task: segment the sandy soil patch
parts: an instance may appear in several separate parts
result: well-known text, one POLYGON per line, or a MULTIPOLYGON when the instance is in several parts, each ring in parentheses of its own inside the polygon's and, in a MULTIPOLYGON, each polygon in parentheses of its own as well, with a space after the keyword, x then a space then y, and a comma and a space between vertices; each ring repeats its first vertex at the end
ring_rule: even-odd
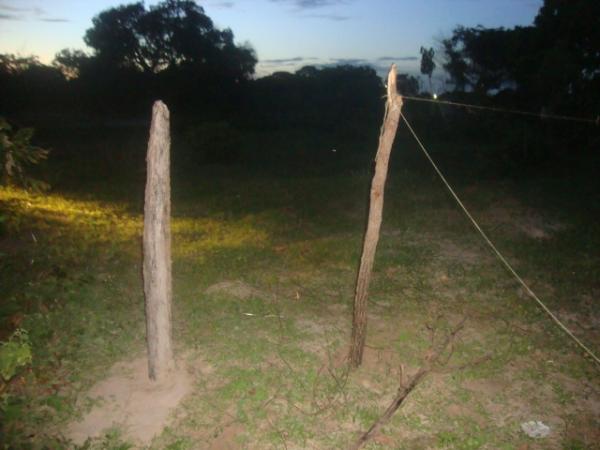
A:
POLYGON ((205 291, 206 295, 221 294, 228 295, 241 300, 246 300, 252 298, 265 298, 265 293, 239 280, 234 281, 225 281, 214 284, 208 287, 205 291))
POLYGON ((163 382, 152 382, 148 379, 147 358, 143 356, 131 361, 118 363, 112 368, 108 378, 97 383, 84 396, 99 401, 80 421, 71 423, 68 427, 66 434, 74 443, 81 445, 89 438, 102 436, 104 430, 116 426, 123 430, 125 439, 141 444, 147 444, 167 425, 170 415, 179 403, 191 390, 194 381, 181 361, 168 379, 163 382))
POLYGON ((491 206, 485 214, 496 225, 516 232, 527 236, 534 239, 550 239, 557 232, 566 228, 566 225, 549 217, 545 217, 533 209, 524 207, 517 201, 512 199, 502 203, 498 203, 491 206))

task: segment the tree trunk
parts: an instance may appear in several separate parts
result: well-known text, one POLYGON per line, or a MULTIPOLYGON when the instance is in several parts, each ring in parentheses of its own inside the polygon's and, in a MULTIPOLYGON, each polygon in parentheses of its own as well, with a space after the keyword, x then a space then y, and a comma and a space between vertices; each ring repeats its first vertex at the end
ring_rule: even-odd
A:
POLYGON ((147 343, 149 378, 156 381, 164 380, 174 364, 171 337, 171 307, 172 287, 171 264, 170 199, 170 146, 169 111, 165 104, 157 100, 153 107, 147 158, 147 178, 145 194, 143 248, 143 271, 146 313, 147 343))
POLYGON ((367 320, 367 310, 368 289, 371 278, 374 259, 377 246, 382 218, 385 182, 387 175, 389 159, 401 112, 402 104, 402 97, 397 93, 396 84, 396 66, 393 64, 388 75, 386 108, 375 161, 375 171, 372 181, 370 195, 370 203, 368 221, 364 239, 363 250, 357 278, 355 294, 352 333, 349 361, 352 368, 361 365, 366 336, 367 320))

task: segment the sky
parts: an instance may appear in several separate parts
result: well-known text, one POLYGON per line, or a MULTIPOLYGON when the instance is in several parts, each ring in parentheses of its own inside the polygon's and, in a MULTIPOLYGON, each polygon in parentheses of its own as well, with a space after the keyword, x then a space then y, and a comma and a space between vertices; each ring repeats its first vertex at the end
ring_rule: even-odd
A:
MULTIPOLYGON (((256 51, 259 61, 256 70, 258 77, 280 70, 294 71, 305 65, 352 64, 370 64, 380 73, 385 73, 392 62, 396 63, 400 72, 415 74, 419 72, 421 46, 436 48, 441 38, 448 37, 456 26, 513 27, 519 25, 530 25, 542 4, 542 0, 230 0, 206 0, 198 2, 218 28, 232 28, 238 44, 249 43, 256 51)), ((50 63, 57 52, 64 48, 88 50, 83 41, 84 31, 91 27, 93 17, 103 10, 134 1, 122 0, 0 0, 0 53, 10 53, 25 56, 36 55, 43 63, 50 63)), ((158 2, 146 0, 147 7, 158 2)), ((436 70, 437 78, 442 77, 441 71, 436 70)))

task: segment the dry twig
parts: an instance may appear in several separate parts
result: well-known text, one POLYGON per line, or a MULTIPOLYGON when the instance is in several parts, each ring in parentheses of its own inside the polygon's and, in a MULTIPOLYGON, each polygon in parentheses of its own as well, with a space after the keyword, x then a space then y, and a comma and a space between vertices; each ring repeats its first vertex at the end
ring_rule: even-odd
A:
MULTIPOLYGON (((436 366, 446 364, 448 360, 448 356, 442 360, 442 358, 447 348, 451 346, 457 335, 464 326, 465 319, 463 319, 446 337, 443 341, 437 345, 433 341, 431 346, 426 352, 423 364, 405 383, 404 370, 403 366, 400 367, 400 385, 397 393, 395 397, 384 413, 380 417, 354 444, 349 447, 349 450, 360 450, 367 442, 378 434, 383 426, 388 423, 391 418, 401 405, 406 398, 421 382, 426 375, 433 371, 436 366)), ((430 329, 433 338, 435 332, 430 329)))

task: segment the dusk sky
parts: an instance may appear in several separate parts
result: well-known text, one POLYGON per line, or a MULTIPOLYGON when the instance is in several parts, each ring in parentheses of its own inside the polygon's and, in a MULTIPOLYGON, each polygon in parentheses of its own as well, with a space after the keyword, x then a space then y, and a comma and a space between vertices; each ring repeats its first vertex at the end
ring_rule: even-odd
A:
MULTIPOLYGON (((436 40, 449 35, 456 25, 495 27, 508 27, 531 24, 543 0, 251 0, 236 0, 230 1, 208 0, 199 2, 218 28, 232 28, 238 43, 249 42, 256 51, 259 59, 256 75, 261 76, 277 70, 293 71, 302 66, 343 63, 372 65, 381 73, 393 62, 397 63, 401 72, 418 73, 421 46, 436 46, 436 40)), ((130 2, 115 0, 0 0, 0 53, 11 53, 23 56, 36 55, 45 63, 51 62, 55 53, 64 48, 86 49, 82 37, 91 24, 92 17, 107 8, 130 2)), ((148 6, 157 1, 146 1, 148 6)))

